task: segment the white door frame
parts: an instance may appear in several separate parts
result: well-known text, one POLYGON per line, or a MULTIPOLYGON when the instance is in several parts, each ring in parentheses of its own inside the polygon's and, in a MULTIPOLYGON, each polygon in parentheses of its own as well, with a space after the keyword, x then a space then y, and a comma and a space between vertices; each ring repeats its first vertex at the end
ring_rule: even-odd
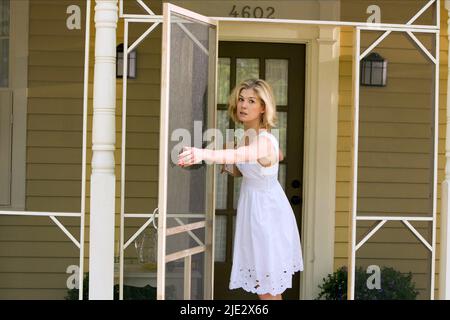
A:
MULTIPOLYGON (((184 258, 184 286, 183 291, 185 300, 191 300, 191 257, 202 252, 205 256, 204 298, 213 299, 213 283, 214 275, 213 271, 214 261, 213 249, 214 245, 214 206, 215 166, 209 167, 206 173, 207 185, 207 201, 204 212, 198 214, 198 218, 205 220, 185 225, 181 222, 179 227, 167 227, 167 218, 173 218, 175 214, 167 212, 168 164, 171 150, 168 150, 168 142, 171 134, 169 130, 170 94, 171 31, 172 25, 176 18, 171 17, 172 13, 195 22, 200 22, 215 28, 217 34, 217 21, 213 19, 168 3, 164 3, 164 18, 163 23, 162 46, 161 91, 160 138, 159 167, 158 210, 158 238, 157 299, 165 299, 166 273, 166 266, 170 262, 184 258), (199 228, 205 228, 205 242, 197 241, 198 246, 167 254, 166 245, 166 240, 171 234, 188 233, 191 237, 196 238, 190 231, 199 228)), ((208 127, 214 126, 216 122, 215 114, 216 104, 215 94, 216 88, 208 92, 208 109, 212 106, 214 111, 212 116, 208 116, 208 127)), ((209 45, 209 49, 214 48, 214 54, 208 49, 209 65, 217 66, 217 36, 215 41, 209 45)), ((182 24, 178 24, 193 41, 203 47, 188 30, 183 28, 182 24)), ((212 81, 216 82, 216 77, 209 79, 208 84, 212 81)), ((183 214, 182 217, 187 217, 192 215, 183 214)))
MULTIPOLYGON (((159 24, 163 24, 161 83, 161 127, 159 161, 160 165, 159 178, 158 206, 152 213, 136 214, 126 213, 124 204, 125 200, 125 167, 126 159, 124 150, 126 150, 127 79, 128 70, 127 63, 123 64, 122 132, 121 181, 121 206, 120 213, 121 219, 120 234, 119 289, 119 298, 123 300, 124 264, 124 251, 152 222, 154 227, 158 229, 157 288, 157 299, 165 299, 165 291, 166 263, 184 258, 184 299, 191 299, 191 256, 205 252, 205 275, 204 294, 206 299, 212 299, 213 295, 214 241, 214 185, 215 169, 214 165, 206 174, 208 182, 207 190, 209 199, 206 210, 206 214, 179 215, 166 213, 167 201, 167 160, 170 152, 167 148, 167 141, 169 137, 167 130, 169 126, 167 111, 169 107, 170 47, 171 13, 175 13, 186 18, 213 26, 217 28, 216 20, 176 6, 168 3, 164 4, 164 16, 155 16, 145 3, 138 0, 138 4, 149 14, 145 16, 126 14, 123 10, 123 2, 119 1, 119 16, 124 19, 124 61, 128 60, 128 54, 153 32, 159 24), (186 232, 192 237, 196 239, 199 246, 166 255, 166 236, 186 232), (144 218, 148 220, 126 241, 124 233, 125 218, 144 218), (129 46, 128 32, 130 23, 150 23, 149 28, 133 43, 129 46), (206 228, 205 244, 196 237, 191 231, 200 228, 206 228), (204 218, 205 220, 185 225, 179 218, 204 218), (168 228, 166 226, 166 220, 169 216, 175 219, 180 226, 168 228), (155 222, 158 217, 158 228, 155 222)), ((209 49, 214 49, 215 55, 209 55, 210 64, 217 64, 217 50, 218 40, 216 36, 215 42, 210 43, 209 49)), ((216 106, 215 90, 209 90, 208 105, 216 106)), ((208 118, 208 127, 214 126, 216 118, 215 114, 208 118)), ((187 34, 194 42, 203 47, 191 33, 186 29, 187 34)), ((216 82, 217 78, 214 71, 208 80, 216 82)))

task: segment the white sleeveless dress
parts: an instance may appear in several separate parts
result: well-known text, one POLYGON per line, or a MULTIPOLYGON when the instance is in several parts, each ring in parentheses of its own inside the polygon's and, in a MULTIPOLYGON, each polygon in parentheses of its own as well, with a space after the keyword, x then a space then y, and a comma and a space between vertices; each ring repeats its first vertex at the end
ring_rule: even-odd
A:
MULTIPOLYGON (((278 162, 270 167, 265 167, 258 163, 240 163, 236 164, 243 176, 237 208, 237 213, 233 253, 233 263, 229 288, 231 289, 242 288, 246 291, 258 294, 264 294, 269 293, 273 295, 280 294, 292 286, 292 276, 295 272, 303 270, 303 261, 299 234, 295 217, 289 202, 277 178, 279 166, 278 162)), ((260 131, 259 136, 266 135, 271 141, 278 155, 279 150, 277 138, 267 131, 260 131)))

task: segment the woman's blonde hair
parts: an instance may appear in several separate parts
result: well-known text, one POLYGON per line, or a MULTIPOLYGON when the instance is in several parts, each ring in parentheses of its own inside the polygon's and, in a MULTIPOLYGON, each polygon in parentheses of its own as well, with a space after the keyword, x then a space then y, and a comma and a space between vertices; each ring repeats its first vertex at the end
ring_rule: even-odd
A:
POLYGON ((247 89, 253 89, 262 103, 265 108, 265 112, 262 114, 261 121, 261 127, 262 127, 268 130, 276 126, 277 121, 276 108, 276 104, 272 89, 270 85, 265 81, 261 79, 249 79, 242 82, 234 88, 232 92, 229 97, 229 103, 228 112, 233 121, 239 123, 243 123, 238 119, 237 112, 237 106, 238 100, 242 90, 247 89))

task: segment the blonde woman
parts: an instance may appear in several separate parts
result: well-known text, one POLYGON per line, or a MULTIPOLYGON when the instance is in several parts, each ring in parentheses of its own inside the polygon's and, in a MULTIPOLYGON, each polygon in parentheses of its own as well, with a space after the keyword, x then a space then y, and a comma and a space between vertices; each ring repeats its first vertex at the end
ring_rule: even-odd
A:
POLYGON ((244 125, 244 136, 236 149, 214 150, 185 147, 178 159, 178 165, 184 167, 204 161, 211 163, 227 164, 233 167, 230 173, 235 176, 243 176, 238 203, 233 256, 233 264, 229 289, 242 288, 247 291, 258 294, 260 299, 281 300, 283 291, 292 286, 292 277, 295 272, 303 270, 303 264, 300 239, 294 214, 287 198, 277 178, 280 156, 278 141, 270 131, 276 124, 276 107, 272 90, 268 83, 259 79, 252 79, 243 82, 234 89, 229 98, 229 113, 233 120, 244 125))

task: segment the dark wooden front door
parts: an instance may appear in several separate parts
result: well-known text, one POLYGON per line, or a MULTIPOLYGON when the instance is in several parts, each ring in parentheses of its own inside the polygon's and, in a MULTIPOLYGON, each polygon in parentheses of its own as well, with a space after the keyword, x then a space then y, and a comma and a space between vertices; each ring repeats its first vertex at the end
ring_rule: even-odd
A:
MULTIPOLYGON (((218 106, 218 126, 223 132, 227 128, 235 128, 234 124, 227 114, 227 101, 230 91, 243 80, 251 78, 262 78, 269 82, 273 87, 277 104, 278 125, 280 146, 285 156, 284 160, 280 163, 279 180, 287 195, 295 214, 299 230, 301 231, 303 164, 304 120, 305 81, 305 44, 282 44, 247 42, 237 42, 221 41, 219 45, 218 106)), ((214 291, 214 299, 256 299, 257 295, 248 293, 241 289, 233 290, 228 289, 232 263, 233 240, 237 201, 239 193, 240 178, 218 174, 216 184, 215 268, 214 291)), ((293 287, 283 294, 283 299, 299 299, 299 272, 293 279, 293 287)))

